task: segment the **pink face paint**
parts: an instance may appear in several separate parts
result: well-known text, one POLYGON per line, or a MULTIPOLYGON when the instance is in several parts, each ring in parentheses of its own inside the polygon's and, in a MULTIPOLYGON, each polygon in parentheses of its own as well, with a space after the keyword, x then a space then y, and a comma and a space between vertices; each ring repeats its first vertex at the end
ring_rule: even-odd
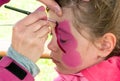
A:
POLYGON ((81 64, 81 60, 80 55, 76 50, 77 46, 77 41, 76 40, 71 33, 70 26, 68 21, 62 21, 64 22, 60 22, 56 28, 55 30, 56 30, 57 41, 59 46, 63 52, 62 56, 63 54, 62 59, 63 61, 67 66, 72 67, 76 67, 80 65, 81 64))

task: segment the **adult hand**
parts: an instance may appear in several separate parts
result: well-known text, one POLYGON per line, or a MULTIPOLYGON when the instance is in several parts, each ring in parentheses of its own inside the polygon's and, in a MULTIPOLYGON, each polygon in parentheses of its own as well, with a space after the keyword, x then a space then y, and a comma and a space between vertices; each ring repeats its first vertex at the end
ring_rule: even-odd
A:
MULTIPOLYGON (((55 1, 56 0, 37 0, 39 1, 46 5, 47 6, 52 10, 59 16, 62 16, 62 11, 60 7, 55 1)), ((91 1, 89 0, 82 0, 85 1, 91 1)))
POLYGON ((17 23, 16 24, 13 29, 12 43, 12 47, 19 53, 27 57, 33 61, 34 62, 36 62, 40 57, 43 52, 44 48, 44 44, 47 38, 49 31, 50 31, 48 25, 49 27, 49 22, 48 24, 46 13, 43 11, 45 10, 44 7, 41 7, 34 12, 29 15, 17 23))
POLYGON ((56 0, 37 0, 39 1, 46 5, 48 7, 53 11, 59 16, 62 16, 62 11, 60 7, 55 1, 56 0))

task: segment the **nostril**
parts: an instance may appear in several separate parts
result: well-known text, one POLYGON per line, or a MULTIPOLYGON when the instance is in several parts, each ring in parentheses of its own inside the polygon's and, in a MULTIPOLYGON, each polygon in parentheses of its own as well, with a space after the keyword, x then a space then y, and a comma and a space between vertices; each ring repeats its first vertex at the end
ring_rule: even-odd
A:
POLYGON ((57 46, 56 46, 55 42, 51 41, 48 45, 48 49, 55 52, 57 50, 57 46))

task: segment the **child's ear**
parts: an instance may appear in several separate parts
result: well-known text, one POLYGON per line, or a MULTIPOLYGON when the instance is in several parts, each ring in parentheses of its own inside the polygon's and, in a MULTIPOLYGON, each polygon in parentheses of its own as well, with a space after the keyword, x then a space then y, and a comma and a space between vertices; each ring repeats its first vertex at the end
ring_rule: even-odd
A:
POLYGON ((115 48, 116 42, 116 38, 114 34, 110 33, 106 33, 101 39, 100 43, 100 47, 98 48, 100 48, 100 52, 102 52, 98 55, 101 57, 105 57, 109 55, 113 50, 115 48))

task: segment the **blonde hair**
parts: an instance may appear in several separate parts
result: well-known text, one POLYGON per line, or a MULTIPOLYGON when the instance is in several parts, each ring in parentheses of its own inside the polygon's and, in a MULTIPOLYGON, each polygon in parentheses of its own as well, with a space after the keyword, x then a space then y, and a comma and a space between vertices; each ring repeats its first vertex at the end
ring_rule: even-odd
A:
POLYGON ((92 38, 90 39, 93 39, 103 36, 104 34, 109 32, 114 34, 116 36, 117 40, 116 46, 109 56, 106 58, 108 58, 112 56, 120 56, 120 1, 118 0, 91 0, 88 2, 86 2, 82 0, 54 0, 62 7, 68 7, 72 9, 74 17, 74 19, 73 23, 75 27, 79 30, 84 29, 88 29, 92 38), (87 28, 85 28, 81 27, 80 25, 81 23, 86 26, 83 26, 87 28))

